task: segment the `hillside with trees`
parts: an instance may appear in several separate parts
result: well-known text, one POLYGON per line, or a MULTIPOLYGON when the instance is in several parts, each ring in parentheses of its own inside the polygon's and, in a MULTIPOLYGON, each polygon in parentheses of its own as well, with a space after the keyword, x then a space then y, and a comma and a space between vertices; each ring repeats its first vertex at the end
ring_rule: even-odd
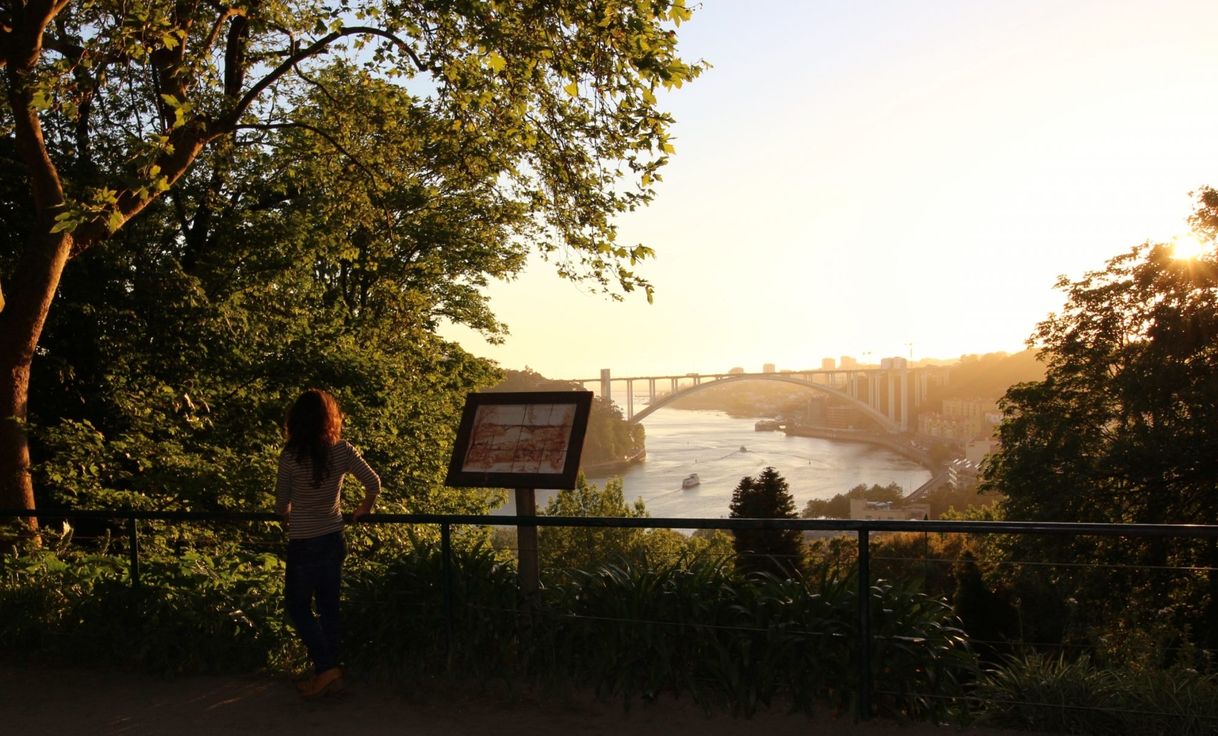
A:
POLYGON ((946 398, 977 399, 997 402, 1011 387, 1024 382, 1040 380, 1045 375, 1045 365, 1038 359, 1036 350, 1028 349, 1012 354, 1001 352, 977 355, 973 354, 961 356, 958 361, 943 366, 948 372, 948 380, 931 385, 926 398, 926 404, 933 407, 946 398))

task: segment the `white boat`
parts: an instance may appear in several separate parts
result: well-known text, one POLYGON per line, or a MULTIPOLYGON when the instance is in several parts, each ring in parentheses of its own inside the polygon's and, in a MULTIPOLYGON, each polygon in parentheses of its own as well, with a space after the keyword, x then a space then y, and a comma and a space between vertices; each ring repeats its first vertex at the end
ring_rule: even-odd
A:
POLYGON ((697 473, 692 473, 682 481, 682 489, 688 489, 700 485, 700 479, 697 473))

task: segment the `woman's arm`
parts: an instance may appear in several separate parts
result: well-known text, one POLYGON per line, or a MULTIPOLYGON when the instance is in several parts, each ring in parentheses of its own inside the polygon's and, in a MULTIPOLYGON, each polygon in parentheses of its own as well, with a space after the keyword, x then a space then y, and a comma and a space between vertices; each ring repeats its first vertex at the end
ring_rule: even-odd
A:
POLYGON ((354 448, 349 445, 351 456, 348 470, 358 479, 365 489, 365 497, 353 513, 353 520, 358 520, 371 512, 381 488, 381 482, 377 474, 354 448))
POLYGON ((276 483, 276 492, 275 513, 285 517, 289 514, 291 507, 291 472, 289 453, 285 451, 280 454, 276 483))

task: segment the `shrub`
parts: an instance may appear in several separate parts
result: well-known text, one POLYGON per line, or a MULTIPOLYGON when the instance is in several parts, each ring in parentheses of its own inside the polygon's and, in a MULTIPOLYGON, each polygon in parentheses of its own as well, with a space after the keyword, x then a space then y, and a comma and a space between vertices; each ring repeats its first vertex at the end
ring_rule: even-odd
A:
POLYGON ((1072 660, 1060 656, 1029 653, 1008 658, 987 672, 974 692, 980 702, 982 722, 1057 733, 1084 734, 1176 734, 1184 736, 1212 734, 1218 729, 1218 678, 1187 669, 1135 671, 1099 668, 1086 655, 1072 660))
MULTIPOLYGON (((573 684, 630 702, 666 693, 689 696, 707 708, 727 708, 743 716, 779 701, 809 712, 821 702, 848 709, 859 685, 857 582, 827 564, 798 579, 766 573, 736 575, 728 551, 656 564, 637 558, 559 574, 530 600, 520 599, 514 566, 486 546, 483 532, 455 535, 446 597, 445 566, 438 545, 407 532, 384 537, 376 533, 354 534, 345 573, 344 622, 346 659, 357 670, 398 681, 447 676, 573 684)), ((48 656, 78 663, 120 663, 159 672, 286 670, 303 661, 303 652, 282 614, 282 563, 277 555, 217 534, 143 541, 141 585, 132 588, 124 558, 104 546, 87 551, 80 546, 15 552, 0 557, 0 650, 7 656, 48 656)), ((878 581, 872 588, 873 674, 879 708, 913 716, 943 711, 944 698, 956 696, 976 664, 947 604, 906 588, 878 581)))

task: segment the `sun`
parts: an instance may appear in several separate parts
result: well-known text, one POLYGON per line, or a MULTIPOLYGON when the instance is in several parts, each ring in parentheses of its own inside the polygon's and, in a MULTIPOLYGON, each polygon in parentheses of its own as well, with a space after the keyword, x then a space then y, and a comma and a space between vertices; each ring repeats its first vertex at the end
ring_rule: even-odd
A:
POLYGON ((1202 241, 1191 235, 1185 235, 1174 239, 1172 245, 1172 254, 1174 258, 1182 260, 1192 260, 1197 259, 1207 254, 1213 245, 1201 242, 1202 241))

